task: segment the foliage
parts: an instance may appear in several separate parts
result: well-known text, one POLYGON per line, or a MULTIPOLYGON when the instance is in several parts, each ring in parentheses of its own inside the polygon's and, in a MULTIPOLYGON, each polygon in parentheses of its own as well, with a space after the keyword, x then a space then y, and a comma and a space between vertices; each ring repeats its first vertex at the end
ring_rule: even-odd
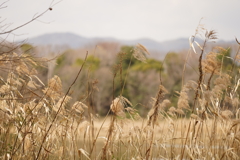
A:
MULTIPOLYGON (((86 66, 88 66, 88 67, 91 71, 95 71, 99 68, 100 64, 100 59, 96 57, 95 57, 92 55, 91 55, 87 58, 86 62, 86 66)), ((77 66, 81 66, 83 64, 84 60, 80 58, 76 59, 75 63, 77 66)))
POLYGON ((229 48, 230 49, 219 48, 220 51, 217 57, 218 60, 222 62, 222 66, 225 71, 230 71, 234 64, 233 59, 231 56, 231 49, 229 48))
POLYGON ((25 53, 32 53, 33 51, 33 46, 31 44, 25 43, 26 44, 22 44, 20 47, 24 54, 25 53))
POLYGON ((65 60, 66 58, 65 59, 66 55, 64 54, 60 55, 56 60, 57 66, 58 68, 64 65, 65 60))
POLYGON ((138 62, 134 64, 136 65, 134 65, 130 68, 134 71, 141 71, 145 72, 150 70, 154 70, 158 72, 159 72, 164 70, 161 62, 157 60, 153 59, 148 59, 147 58, 146 63, 144 63, 138 62))

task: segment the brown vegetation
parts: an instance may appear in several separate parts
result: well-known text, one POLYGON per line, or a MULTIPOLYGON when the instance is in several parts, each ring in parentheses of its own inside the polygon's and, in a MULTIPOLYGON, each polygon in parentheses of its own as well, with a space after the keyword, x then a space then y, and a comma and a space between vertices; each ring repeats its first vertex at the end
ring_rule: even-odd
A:
MULTIPOLYGON (((158 86, 158 91, 154 90, 156 96, 152 100, 152 106, 147 115, 147 119, 138 115, 142 108, 138 108, 132 104, 128 98, 124 97, 125 88, 132 75, 144 74, 144 71, 135 70, 131 64, 138 64, 133 58, 146 62, 145 55, 148 51, 140 44, 133 52, 120 52, 119 60, 113 71, 113 76, 109 80, 109 98, 112 103, 105 118, 100 118, 96 116, 102 108, 100 102, 100 107, 96 108, 97 97, 95 92, 104 90, 104 87, 97 85, 97 81, 91 79, 92 73, 99 74, 103 68, 90 71, 89 67, 96 64, 96 59, 87 57, 77 65, 70 67, 79 69, 77 75, 69 79, 73 80, 65 92, 62 86, 62 79, 55 75, 48 80, 48 84, 44 84, 36 75, 40 61, 35 59, 29 54, 11 52, 1 55, 1 67, 6 74, 1 78, 0 99, 1 107, 0 140, 1 150, 0 155, 2 159, 130 159, 212 159, 239 159, 240 154, 239 145, 240 141, 239 118, 239 104, 238 93, 239 80, 238 68, 233 61, 228 61, 232 67, 229 71, 223 66, 226 50, 222 49, 213 50, 204 56, 200 53, 198 66, 199 72, 199 79, 188 80, 178 93, 170 92, 163 85, 168 82, 164 75, 168 69, 172 74, 168 76, 173 79, 173 83, 181 83, 181 79, 174 71, 174 66, 178 70, 179 66, 183 67, 179 60, 173 61, 171 54, 165 60, 165 69, 161 70, 162 78, 158 86), (81 92, 85 92, 81 99, 76 99, 70 103, 75 91, 71 88, 81 87, 77 82, 78 75, 82 81, 80 85, 87 85, 81 92), (177 103, 172 103, 170 99, 177 98, 177 103), (114 92, 118 88, 120 83, 120 92, 114 92), (124 64, 127 59, 128 65, 124 64), (84 75, 86 79, 81 79, 84 75)), ((142 93, 131 88, 126 95, 136 96, 142 93)), ((155 83, 153 79, 145 82, 144 77, 136 83, 155 83)), ((57 60, 62 64, 63 59, 57 60)), ((101 77, 105 81, 107 76, 101 77)), ((235 61, 239 60, 237 55, 235 61)), ((63 67, 57 69, 62 71, 63 67)), ((185 70, 185 74, 190 71, 185 70)))
MULTIPOLYGON (((198 33, 199 28, 190 43, 192 49, 186 54, 169 53, 163 62, 145 58, 148 53, 146 48, 139 44, 135 47, 125 46, 121 47, 117 46, 111 47, 112 44, 100 44, 100 50, 93 50, 83 56, 79 56, 77 51, 68 50, 56 59, 56 67, 46 67, 48 60, 32 56, 35 50, 25 49, 30 46, 7 44, 4 39, 0 44, 0 158, 5 159, 120 159, 196 159, 240 159, 240 129, 239 96, 239 68, 237 64, 239 60, 238 49, 233 59, 231 58, 229 49, 219 48, 213 48, 210 52, 206 52, 206 47, 212 40, 216 39, 216 34, 213 30, 209 32, 202 28, 206 34, 203 46, 193 40, 198 33), (41 80, 40 76, 45 77, 47 81, 41 80), (100 51, 109 56, 101 56, 100 51), (195 49, 194 44, 200 49, 195 49), (47 80, 47 75, 52 77, 47 80), (44 73, 38 75, 39 71, 44 73)), ((11 29, 0 34, 8 34, 16 29, 11 29)))

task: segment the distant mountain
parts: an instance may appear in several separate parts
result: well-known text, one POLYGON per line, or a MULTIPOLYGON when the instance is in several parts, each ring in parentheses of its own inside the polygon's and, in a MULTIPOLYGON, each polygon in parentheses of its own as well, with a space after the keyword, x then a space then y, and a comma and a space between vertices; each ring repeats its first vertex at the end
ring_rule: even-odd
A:
MULTIPOLYGON (((59 46, 67 46, 70 48, 76 49, 77 48, 81 48, 89 46, 94 46, 99 43, 102 42, 113 42, 118 43, 122 45, 135 45, 139 43, 145 46, 150 52, 157 53, 162 55, 157 57, 159 58, 164 57, 167 53, 168 52, 178 52, 182 50, 186 50, 189 49, 189 42, 188 38, 181 38, 173 40, 161 42, 153 41, 155 40, 144 38, 146 39, 126 40, 122 40, 111 38, 88 38, 80 36, 76 34, 70 33, 51 33, 49 34, 45 34, 34 38, 30 38, 27 42, 36 46, 40 46, 38 45, 44 46, 48 45, 59 46)), ((233 43, 235 41, 228 42, 219 40, 218 43, 222 45, 222 44, 229 45, 233 43)), ((198 41, 201 45, 202 41, 202 40, 198 39, 198 41)))
POLYGON ((188 39, 186 38, 179 39, 171 41, 161 42, 153 41, 155 40, 144 38, 146 39, 126 40, 122 40, 111 38, 88 38, 80 36, 76 34, 70 33, 49 33, 51 34, 46 34, 36 37, 28 39, 28 43, 30 43, 37 46, 38 45, 63 45, 68 46, 71 48, 79 48, 84 47, 90 45, 94 45, 100 42, 115 42, 124 45, 135 45, 139 43, 145 46, 148 50, 161 51, 161 52, 182 50, 183 49, 189 48, 189 46, 188 39))
POLYGON ((51 33, 49 34, 45 34, 37 37, 31 38, 27 41, 34 45, 44 45, 42 46, 49 45, 58 45, 56 46, 62 45, 66 45, 72 48, 77 48, 82 47, 89 43, 92 40, 75 34, 69 33, 51 33))

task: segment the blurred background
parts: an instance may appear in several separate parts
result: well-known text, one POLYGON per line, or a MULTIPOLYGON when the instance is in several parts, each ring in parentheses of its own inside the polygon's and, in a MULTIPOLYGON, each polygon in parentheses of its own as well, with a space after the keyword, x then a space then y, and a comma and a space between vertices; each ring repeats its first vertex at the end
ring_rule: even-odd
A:
MULTIPOLYGON (((181 0, 183 1, 173 0, 123 0, 119 1, 113 0, 64 0, 60 1, 40 0, 6 1, 2 0, 3 5, 0 10, 1 16, 1 32, 13 29, 18 26, 22 25, 51 7, 52 9, 47 12, 35 21, 17 30, 13 33, 1 35, 1 39, 6 39, 8 42, 21 43, 21 49, 38 57, 45 57, 52 60, 46 63, 45 67, 41 68, 38 76, 45 82, 54 75, 58 75, 62 79, 63 86, 66 90, 76 76, 77 72, 83 63, 86 52, 90 53, 89 54, 83 73, 71 93, 74 100, 84 101, 93 107, 95 111, 101 115, 106 114, 114 96, 119 96, 122 90, 123 96, 128 98, 139 111, 142 116, 146 116, 146 112, 151 106, 151 97, 155 97, 159 84, 159 76, 161 72, 163 85, 168 89, 169 93, 168 97, 172 103, 171 106, 176 106, 177 102, 178 93, 181 89, 183 75, 186 80, 197 80, 198 74, 197 69, 198 65, 196 62, 199 55, 195 53, 191 54, 184 76, 183 71, 186 56, 190 49, 189 42, 189 37, 196 34, 196 29, 198 29, 198 34, 195 40, 201 45, 203 44, 205 31, 214 29, 217 33, 218 39, 214 42, 208 42, 206 51, 211 51, 217 46, 221 46, 227 49, 224 54, 232 56, 237 52, 237 44, 234 37, 240 38, 240 23, 238 15, 239 11, 240 1, 236 0, 226 1, 213 0, 209 1, 205 0, 199 1, 181 0), (119 54, 124 53, 131 55, 135 47, 139 43, 146 47, 149 53, 146 63, 143 63, 128 56, 124 57, 122 64, 122 70, 121 75, 115 69, 119 62, 119 54), (122 78, 127 79, 123 89, 121 83, 122 78), (113 88, 113 79, 116 85, 113 88)), ((228 61, 225 66, 231 65, 232 61, 228 61)), ((196 45, 196 52, 200 50, 196 45)))

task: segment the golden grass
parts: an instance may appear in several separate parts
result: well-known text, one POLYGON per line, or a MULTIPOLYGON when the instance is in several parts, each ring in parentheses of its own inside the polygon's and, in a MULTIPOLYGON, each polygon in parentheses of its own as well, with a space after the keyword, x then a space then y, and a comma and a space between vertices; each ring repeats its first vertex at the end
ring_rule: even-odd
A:
MULTIPOLYGON (((93 111, 92 107, 86 103, 78 101, 70 105, 71 98, 69 94, 70 90, 81 73, 83 64, 68 91, 64 94, 62 88, 61 80, 57 75, 48 81, 48 85, 45 85, 36 77, 34 67, 38 65, 34 60, 25 55, 19 55, 15 53, 10 54, 0 57, 6 63, 1 63, 1 67, 9 68, 6 77, 1 77, 0 97, 0 155, 1 159, 121 159, 129 159, 133 160, 152 159, 240 159, 240 131, 238 87, 239 87, 239 72, 233 76, 233 67, 230 72, 223 73, 222 64, 221 60, 217 59, 219 52, 211 52, 203 59, 204 48, 208 41, 216 38, 214 31, 206 32, 206 37, 199 59, 199 77, 198 81, 190 81, 185 84, 179 94, 177 106, 171 106, 171 102, 166 97, 167 91, 161 82, 159 85, 159 90, 155 98, 152 98, 153 102, 147 118, 140 117, 137 110, 133 108, 131 102, 126 98, 121 95, 114 97, 108 113, 105 118, 97 118, 93 111), (189 93, 195 93, 192 97, 189 93)), ((143 61, 145 60, 144 55, 149 52, 142 45, 138 45, 134 56, 143 61)), ((114 74, 114 78, 118 74, 122 74, 121 61, 114 74)), ((122 91, 126 80, 120 75, 121 79, 122 91)), ((113 81, 113 91, 114 89, 114 80, 113 81)))

